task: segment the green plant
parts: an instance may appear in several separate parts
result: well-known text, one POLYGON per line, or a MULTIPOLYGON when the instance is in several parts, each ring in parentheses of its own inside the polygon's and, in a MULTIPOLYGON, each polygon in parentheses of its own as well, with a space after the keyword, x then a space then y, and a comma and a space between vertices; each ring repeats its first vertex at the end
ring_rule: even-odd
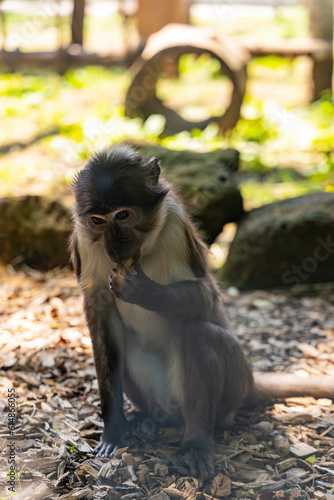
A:
POLYGON ((313 456, 311 456, 307 458, 306 457, 306 461, 310 463, 312 466, 312 475, 313 473, 312 482, 312 487, 314 490, 315 482, 315 471, 314 464, 316 460, 317 459, 313 456))
POLYGON ((22 474, 25 474, 25 471, 21 471, 17 473, 15 473, 16 478, 17 477, 19 485, 20 492, 22 495, 22 488, 21 481, 20 479, 22 474))

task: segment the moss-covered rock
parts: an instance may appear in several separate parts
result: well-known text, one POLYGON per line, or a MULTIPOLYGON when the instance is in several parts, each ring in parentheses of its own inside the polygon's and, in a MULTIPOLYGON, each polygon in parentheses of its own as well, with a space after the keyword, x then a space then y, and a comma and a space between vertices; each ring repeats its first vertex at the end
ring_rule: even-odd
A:
POLYGON ((307 283, 334 282, 334 193, 317 192, 267 205, 251 211, 244 215, 239 225, 235 238, 232 242, 227 260, 221 271, 220 278, 227 284, 232 284, 241 289, 262 288, 307 283))
MULTIPOLYGON (((213 241, 227 222, 236 221, 243 212, 241 195, 232 178, 232 172, 238 168, 238 152, 232 149, 215 151, 208 153, 197 153, 186 151, 172 151, 159 146, 140 146, 144 156, 155 156, 161 160, 165 176, 171 181, 175 188, 185 200, 193 217, 197 222, 204 238, 209 242, 213 241)), ((57 201, 37 196, 26 196, 22 197, 4 198, 0 200, 0 261, 6 264, 13 261, 26 263, 33 268, 44 269, 67 265, 69 261, 69 255, 67 249, 67 242, 71 229, 70 219, 71 215, 70 210, 57 201)))
POLYGON ((57 266, 65 266, 69 261, 69 254, 67 248, 68 239, 71 229, 70 219, 71 215, 69 210, 57 201, 39 196, 25 196, 21 197, 9 197, 0 199, 0 261, 6 265, 14 260, 26 262, 31 267, 44 270, 51 269, 57 266))
POLYGON ((199 152, 170 150, 160 146, 138 145, 138 147, 145 156, 154 156, 161 160, 164 175, 172 184, 185 201, 192 217, 195 221, 203 237, 208 243, 212 243, 221 231, 226 223, 238 221, 243 213, 243 206, 241 194, 233 179, 233 172, 238 169, 239 159, 239 152, 233 149, 221 149, 210 152, 198 153, 199 152))

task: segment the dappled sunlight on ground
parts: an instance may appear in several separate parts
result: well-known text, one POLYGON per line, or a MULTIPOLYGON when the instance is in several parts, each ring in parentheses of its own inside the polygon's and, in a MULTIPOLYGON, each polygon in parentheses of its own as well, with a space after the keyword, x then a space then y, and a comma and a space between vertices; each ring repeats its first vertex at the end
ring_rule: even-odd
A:
MULTIPOLYGON (((185 470, 171 472, 159 461, 175 451, 180 441, 180 431, 164 428, 135 447, 126 447, 119 451, 113 460, 93 458, 91 451, 100 438, 102 426, 97 385, 90 340, 82 309, 82 297, 72 271, 56 271, 45 274, 31 270, 15 273, 9 268, 0 272, 0 366, 0 444, 3 451, 7 449, 8 427, 6 420, 7 389, 14 389, 17 403, 16 458, 19 475, 16 484, 24 493, 17 497, 22 500, 69 498, 104 498, 114 490, 138 499, 162 490, 173 499, 190 494, 206 500, 212 499, 213 491, 232 492, 229 498, 273 499, 287 488, 313 496, 314 491, 330 491, 334 478, 331 471, 334 461, 333 405, 331 401, 297 398, 250 410, 240 410, 236 423, 231 429, 218 436, 215 460, 217 477, 207 484, 190 477, 185 470), (104 465, 102 476, 108 470, 109 483, 100 483, 99 471, 104 465), (310 455, 315 457, 311 462, 305 459, 310 455)), ((293 290, 259 291, 239 294, 236 289, 223 294, 231 321, 255 368, 262 370, 284 370, 306 376, 323 374, 334 375, 334 333, 332 320, 334 312, 334 290, 329 286, 297 287, 293 290)), ((7 460, 4 455, 0 460, 0 485, 8 469, 7 460)), ((131 409, 131 404, 126 401, 126 410, 131 409)))

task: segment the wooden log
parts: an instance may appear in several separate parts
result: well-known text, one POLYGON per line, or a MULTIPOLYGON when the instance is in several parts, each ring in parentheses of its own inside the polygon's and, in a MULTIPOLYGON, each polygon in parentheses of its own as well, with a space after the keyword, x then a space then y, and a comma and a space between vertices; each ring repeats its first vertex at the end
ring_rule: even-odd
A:
POLYGON ((68 67, 79 67, 89 65, 101 65, 105 66, 124 65, 130 65, 133 61, 133 57, 131 53, 118 54, 111 54, 101 55, 94 53, 89 53, 82 51, 80 45, 71 45, 70 47, 64 48, 57 51, 33 52, 23 52, 19 50, 12 51, 0 50, 0 63, 9 67, 12 71, 16 71, 20 67, 26 65, 47 67, 51 67, 63 73, 68 67))
POLYGON ((331 44, 321 39, 302 38, 294 39, 283 39, 278 42, 267 42, 263 45, 243 37, 238 39, 239 43, 246 49, 249 51, 252 57, 261 57, 273 54, 283 57, 292 58, 302 56, 314 57, 321 53, 327 53, 331 52, 331 44))
POLYGON ((273 54, 287 58, 292 58, 302 56, 306 56, 312 58, 312 75, 311 92, 312 100, 316 100, 320 98, 323 91, 331 88, 333 51, 331 42, 323 39, 317 39, 308 38, 304 39, 298 39, 280 40, 279 44, 278 42, 271 43, 266 42, 263 46, 246 39, 241 39, 240 42, 244 47, 248 49, 252 57, 261 57, 273 54))

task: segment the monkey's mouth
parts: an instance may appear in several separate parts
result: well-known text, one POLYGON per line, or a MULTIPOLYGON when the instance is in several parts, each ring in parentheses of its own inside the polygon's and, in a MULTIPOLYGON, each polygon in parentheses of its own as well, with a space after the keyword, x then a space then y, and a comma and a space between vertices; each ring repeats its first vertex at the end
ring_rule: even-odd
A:
POLYGON ((109 257, 111 258, 114 263, 123 267, 127 268, 132 267, 136 264, 137 264, 140 258, 140 252, 138 252, 134 255, 124 254, 117 254, 116 252, 112 251, 110 253, 108 252, 109 257))
POLYGON ((121 262, 122 266, 127 269, 128 269, 133 266, 134 266, 135 262, 133 258, 131 258, 121 262))

